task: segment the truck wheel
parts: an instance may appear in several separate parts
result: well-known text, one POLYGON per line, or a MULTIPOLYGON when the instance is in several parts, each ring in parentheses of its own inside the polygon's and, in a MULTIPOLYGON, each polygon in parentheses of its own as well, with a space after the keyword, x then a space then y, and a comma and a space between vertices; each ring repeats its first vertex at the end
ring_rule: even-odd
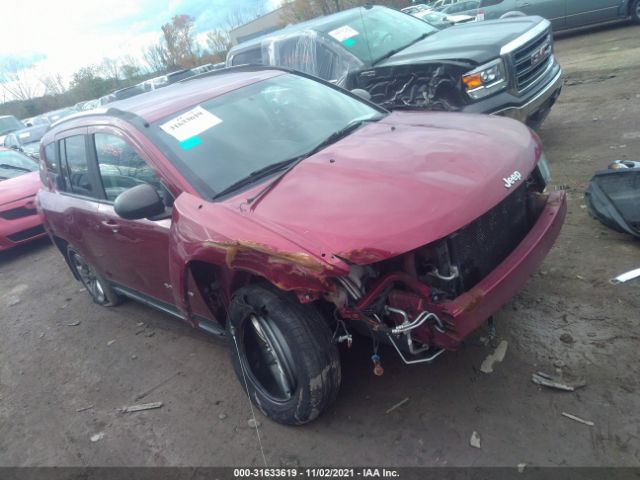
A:
POLYGON ((238 378, 252 401, 266 416, 279 423, 290 425, 300 425, 311 421, 334 402, 338 392, 341 378, 341 368, 338 350, 332 339, 331 331, 319 313, 312 305, 301 305, 293 295, 266 286, 250 285, 236 290, 229 305, 227 327, 229 334, 231 360, 238 378))
POLYGON ((636 24, 640 24, 640 0, 636 0, 632 3, 631 10, 631 15, 632 19, 636 24))
POLYGON ((99 275, 83 256, 72 246, 67 246, 67 256, 72 270, 81 281, 95 303, 108 307, 115 306, 122 302, 122 297, 115 292, 101 275, 99 275))

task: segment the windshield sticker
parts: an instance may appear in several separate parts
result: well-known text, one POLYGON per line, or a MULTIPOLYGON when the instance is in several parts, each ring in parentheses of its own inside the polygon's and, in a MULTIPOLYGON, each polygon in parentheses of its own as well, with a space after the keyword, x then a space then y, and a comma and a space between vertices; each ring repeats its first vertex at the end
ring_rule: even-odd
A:
POLYGON ((329 35, 335 39, 340 42, 345 42, 350 39, 360 34, 359 32, 347 25, 340 27, 329 32, 329 35))
POLYGON ((20 134, 17 136, 21 139, 29 138, 30 134, 29 132, 25 132, 20 134))
POLYGON ((221 123, 222 120, 199 106, 196 107, 161 125, 160 128, 180 142, 190 139, 207 130, 221 123))
POLYGON ((202 141, 199 137, 195 136, 190 138, 189 138, 180 142, 179 144, 182 149, 187 150, 188 150, 197 146, 201 144, 203 142, 202 141))

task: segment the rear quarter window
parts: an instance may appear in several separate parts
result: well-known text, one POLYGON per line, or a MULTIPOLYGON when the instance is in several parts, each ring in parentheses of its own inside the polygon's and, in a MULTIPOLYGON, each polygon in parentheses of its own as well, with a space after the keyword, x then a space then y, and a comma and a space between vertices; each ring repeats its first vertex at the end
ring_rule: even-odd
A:
POLYGON ((232 58, 232 65, 258 64, 262 64, 262 54, 260 48, 252 49, 237 53, 232 58))

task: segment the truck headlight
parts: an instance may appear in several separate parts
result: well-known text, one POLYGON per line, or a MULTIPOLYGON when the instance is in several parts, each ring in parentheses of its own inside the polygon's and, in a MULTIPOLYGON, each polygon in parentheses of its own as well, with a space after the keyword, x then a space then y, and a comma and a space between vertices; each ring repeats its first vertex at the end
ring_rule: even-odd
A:
POLYGON ((545 156, 544 153, 543 154, 542 153, 538 162, 538 169, 540 173, 540 175, 546 186, 548 184, 551 178, 551 176, 547 161, 545 156))
POLYGON ((462 79, 467 94, 474 100, 480 99, 497 92, 505 88, 507 83, 504 63, 501 58, 480 66, 464 75, 462 79))

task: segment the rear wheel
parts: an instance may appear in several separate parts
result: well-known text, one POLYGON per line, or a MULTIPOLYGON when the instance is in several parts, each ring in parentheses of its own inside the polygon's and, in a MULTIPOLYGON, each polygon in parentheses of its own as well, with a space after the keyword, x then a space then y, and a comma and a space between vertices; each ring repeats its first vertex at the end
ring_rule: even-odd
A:
POLYGON ((83 284, 95 303, 104 306, 114 306, 121 303, 122 299, 110 286, 95 270, 81 254, 73 246, 68 246, 67 250, 67 254, 71 268, 83 284))
POLYGON ((640 24, 640 0, 636 0, 632 3, 631 10, 631 16, 633 20, 636 24, 640 24))
POLYGON ((293 295, 264 286, 251 285, 240 289, 235 293, 230 304, 227 326, 230 334, 230 355, 236 374, 254 404, 268 417, 279 423, 291 425, 300 425, 313 420, 335 400, 341 379, 341 370, 338 350, 332 339, 330 330, 319 313, 312 305, 301 305, 293 295))

